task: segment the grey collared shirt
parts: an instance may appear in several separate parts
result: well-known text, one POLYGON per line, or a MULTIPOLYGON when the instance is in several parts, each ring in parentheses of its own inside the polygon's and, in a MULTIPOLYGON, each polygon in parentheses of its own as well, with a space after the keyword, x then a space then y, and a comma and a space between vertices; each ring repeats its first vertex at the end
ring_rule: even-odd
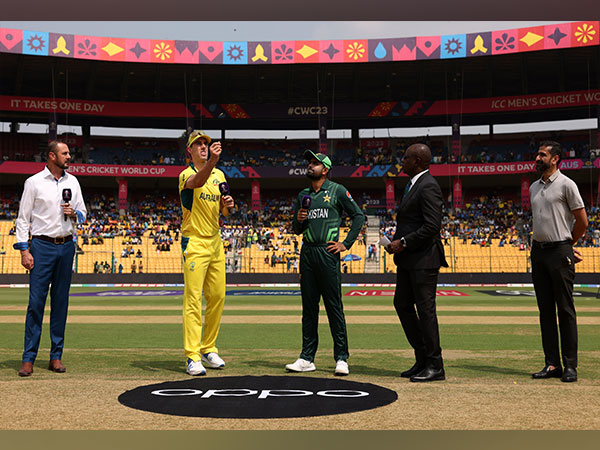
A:
POLYGON ((533 239, 539 242, 551 242, 568 240, 572 239, 572 230, 576 219, 571 211, 583 208, 584 203, 575 182, 557 170, 545 183, 542 178, 531 184, 530 190, 533 224, 533 239))

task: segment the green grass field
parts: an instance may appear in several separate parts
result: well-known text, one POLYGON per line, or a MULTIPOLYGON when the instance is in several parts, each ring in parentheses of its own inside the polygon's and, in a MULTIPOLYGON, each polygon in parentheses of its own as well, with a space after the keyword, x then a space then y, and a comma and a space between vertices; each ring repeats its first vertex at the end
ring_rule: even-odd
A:
MULTIPOLYGON (((132 375, 152 369, 155 375, 171 375, 183 369, 181 314, 182 296, 82 297, 71 295, 64 359, 73 370, 84 369, 92 360, 106 370, 132 375), (107 323, 109 315, 127 323, 107 323), (85 315, 90 322, 78 323, 85 315)), ((508 376, 523 376, 543 365, 535 298, 522 296, 493 296, 479 292, 497 290, 502 288, 457 288, 468 295, 463 297, 437 297, 442 346, 446 355, 447 369, 450 377, 481 377, 501 379, 508 376), (460 323, 447 323, 450 318, 459 319, 460 323), (499 323, 487 323, 491 317, 499 323), (531 323, 520 323, 524 319, 531 323)), ((230 362, 228 370, 250 374, 276 374, 300 352, 300 298, 296 296, 228 296, 218 343, 222 357, 230 362), (235 316, 240 323, 227 323, 230 316, 235 316), (279 323, 282 316, 295 323, 279 323)), ((344 296, 348 324, 352 373, 358 375, 397 376, 412 360, 409 354, 398 350, 410 350, 392 305, 392 297, 366 297, 344 296), (353 323, 357 317, 370 323, 353 323)), ((0 364, 0 377, 6 379, 15 376, 22 349, 24 321, 28 290, 23 288, 5 288, 0 291, 0 347, 5 358, 0 364)), ((600 339, 600 300, 594 296, 576 298, 579 322, 580 378, 600 381, 600 361, 596 353, 600 339)), ((326 317, 322 310, 317 367, 327 372, 332 364, 332 344, 326 317)), ((87 288, 72 288, 71 294, 121 290, 137 291, 142 288, 87 288)), ((49 344, 48 324, 44 328, 39 360, 47 359, 49 344)), ((145 290, 173 290, 182 288, 143 288, 145 290)), ((576 291, 595 293, 596 289, 582 288, 576 291)), ((343 287, 344 293, 363 288, 343 287)), ((230 288, 238 291, 258 288, 230 288)), ((529 288, 511 288, 523 291, 529 288)), ((277 288, 293 290, 298 288, 277 288)))
MULTIPOLYGON (((596 298, 596 288, 576 288, 577 292, 587 292, 590 296, 576 298, 579 326, 579 382, 568 386, 558 380, 532 380, 529 374, 542 368, 544 363, 539 330, 535 297, 518 295, 493 296, 479 291, 509 290, 495 287, 460 288, 439 288, 467 293, 467 297, 438 297, 438 314, 447 381, 425 389, 400 378, 399 373, 414 364, 412 352, 393 308, 391 296, 344 296, 350 347, 350 379, 380 384, 412 397, 419 392, 427 398, 430 393, 447 397, 447 412, 433 428, 544 428, 542 418, 529 424, 512 418, 467 417, 461 422, 452 415, 452 405, 457 401, 472 402, 475 409, 487 402, 493 411, 515 404, 516 386, 531 400, 521 409, 536 408, 545 389, 577 392, 577 401, 588 402, 591 409, 600 407, 600 300, 596 298), (597 398, 589 404, 590 396, 597 398)), ((26 380, 17 377, 22 352, 24 323, 28 292, 26 288, 0 288, 0 386, 10 402, 18 403, 23 396, 38 394, 53 386, 61 392, 77 391, 83 385, 94 385, 100 402, 108 403, 122 414, 124 407, 116 403, 117 394, 142 384, 186 378, 182 345, 181 308, 182 296, 77 296, 73 294, 89 292, 156 290, 179 290, 183 288, 72 288, 63 361, 68 368, 67 374, 57 375, 46 370, 49 347, 49 325, 45 324, 34 375, 26 380)), ((298 358, 301 343, 300 296, 228 296, 218 342, 219 352, 228 364, 224 371, 209 371, 208 376, 247 375, 284 375, 284 365, 298 358)), ((333 377, 332 343, 326 316, 322 310, 319 349, 316 360, 317 371, 303 376, 333 377)), ((32 417, 17 418, 0 414, 5 429, 31 427, 32 417)), ((594 428, 600 421, 596 414, 592 420, 587 414, 573 423, 572 428, 594 428)), ((327 425, 335 428, 362 428, 355 423, 342 421, 340 425, 327 425)), ((272 288, 249 288, 229 287, 228 290, 269 289, 298 290, 294 287, 272 288)), ((122 424, 108 421, 99 428, 120 429, 122 424)), ((92 418, 75 428, 96 429, 92 418)), ((372 289, 389 290, 394 288, 366 288, 344 287, 343 292, 372 289)), ((384 422, 380 425, 371 422, 366 428, 396 428, 384 422)), ((142 428, 149 423, 147 416, 129 428, 142 428)), ((397 428, 423 428, 422 424, 399 424, 397 428)), ((266 422, 262 428, 278 428, 266 422)), ((509 288, 520 291, 532 291, 528 288, 509 288)), ((435 404, 441 397, 434 397, 429 400, 435 404)), ((569 421, 561 428, 571 428, 569 421)))

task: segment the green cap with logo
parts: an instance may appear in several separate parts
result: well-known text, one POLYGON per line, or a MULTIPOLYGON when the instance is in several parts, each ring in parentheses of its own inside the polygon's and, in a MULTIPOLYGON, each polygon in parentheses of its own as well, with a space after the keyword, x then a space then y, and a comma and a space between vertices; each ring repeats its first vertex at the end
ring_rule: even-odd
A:
POLYGON ((194 130, 189 136, 187 144, 187 147, 191 148, 191 147, 195 141, 201 138, 203 138, 209 143, 211 142, 211 138, 202 131, 200 130, 194 130))
POLYGON ((331 169, 332 165, 330 158, 326 155, 321 153, 315 153, 311 150, 306 150, 303 155, 306 160, 310 161, 312 157, 316 159, 323 164, 325 168, 331 169))

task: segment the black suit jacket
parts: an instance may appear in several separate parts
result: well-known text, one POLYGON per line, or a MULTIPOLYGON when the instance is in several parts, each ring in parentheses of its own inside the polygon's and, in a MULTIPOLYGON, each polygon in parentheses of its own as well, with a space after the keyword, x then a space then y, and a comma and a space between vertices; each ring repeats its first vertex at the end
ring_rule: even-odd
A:
POLYGON ((400 202, 396 216, 397 225, 394 240, 404 237, 407 245, 404 251, 394 254, 394 261, 397 266, 406 270, 425 269, 438 269, 442 266, 448 267, 440 237, 441 223, 443 212, 443 200, 441 188, 432 175, 428 172, 419 177, 415 184, 400 202))

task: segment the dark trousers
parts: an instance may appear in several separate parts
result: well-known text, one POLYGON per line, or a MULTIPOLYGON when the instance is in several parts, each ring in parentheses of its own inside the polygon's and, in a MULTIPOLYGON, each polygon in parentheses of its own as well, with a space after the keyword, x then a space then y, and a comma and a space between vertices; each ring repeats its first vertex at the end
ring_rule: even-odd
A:
POLYGON ((573 298, 573 286, 575 274, 573 249, 571 245, 559 245, 555 247, 542 249, 534 245, 531 250, 532 278, 538 304, 542 342, 545 358, 545 365, 561 366, 559 347, 559 327, 560 329, 560 348, 562 352, 562 361, 565 367, 577 368, 577 348, 578 342, 576 314, 573 298), (558 312, 558 327, 556 317, 558 312))
POLYGON ((34 266, 30 274, 29 302, 26 315, 23 362, 34 362, 39 348, 44 310, 49 289, 51 298, 50 331, 51 342, 50 359, 61 359, 64 345, 64 338, 67 315, 69 290, 71 281, 72 267, 75 250, 73 241, 59 245, 39 239, 31 239, 30 251, 34 259, 34 266))
POLYGON ((335 361, 346 360, 349 356, 346 324, 343 309, 341 290, 340 256, 328 253, 325 246, 309 246, 305 244, 301 248, 300 265, 300 282, 302 297, 302 350, 300 358, 313 362, 318 346, 318 325, 320 296, 322 296, 328 319, 333 342, 333 352, 335 361))
POLYGON ((436 292, 439 269, 407 270, 398 267, 394 305, 408 341, 414 350, 417 362, 431 366, 436 369, 443 369, 442 350, 440 345, 439 330, 436 309, 436 292))

